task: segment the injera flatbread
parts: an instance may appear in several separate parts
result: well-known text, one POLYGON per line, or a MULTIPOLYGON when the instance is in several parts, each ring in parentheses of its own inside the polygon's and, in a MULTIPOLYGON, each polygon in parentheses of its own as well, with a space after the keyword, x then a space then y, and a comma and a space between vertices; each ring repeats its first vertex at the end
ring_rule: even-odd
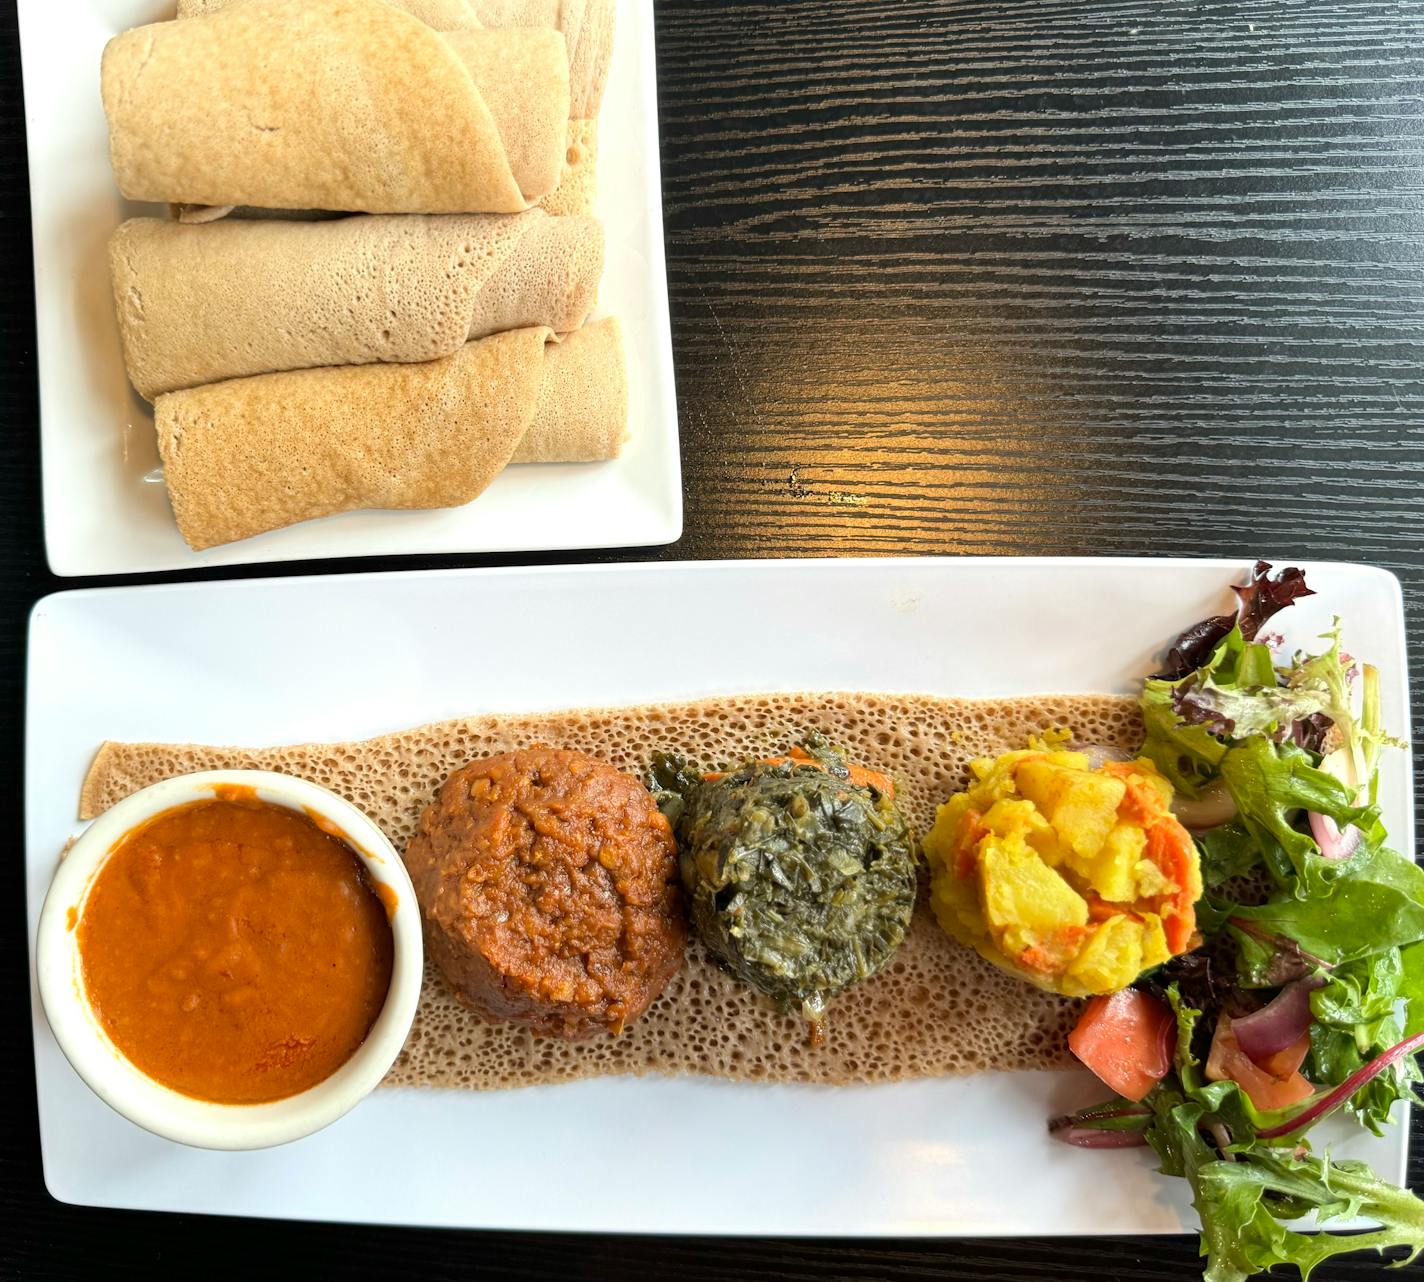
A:
POLYGON ((596 181, 598 121, 594 119, 575 120, 568 122, 568 148, 559 186, 540 202, 540 208, 552 215, 571 216, 592 214, 596 181))
MULTIPOLYGON (((484 25, 475 14, 469 0, 384 0, 391 6, 410 14, 435 30, 442 32, 479 29, 484 25)), ((252 0, 177 0, 176 17, 181 19, 207 16, 252 0)), ((301 4, 306 0, 286 0, 290 4, 301 4)))
MULTIPOLYGON (((468 9, 485 28, 552 28, 564 34, 567 43, 570 77, 570 116, 579 119, 596 119, 600 109, 613 49, 616 0, 467 0, 468 9)), ((394 0, 403 4, 410 0, 394 0)))
POLYGON ((374 215, 314 222, 231 219, 197 226, 150 218, 128 220, 116 230, 109 244, 110 267, 126 366, 134 386, 145 398, 226 379, 285 370, 381 362, 419 362, 453 354, 469 340, 512 329, 544 327, 563 333, 580 327, 594 305, 603 264, 603 228, 591 217, 549 217, 540 209, 513 215, 374 215))
MULTIPOLYGON (((386 0, 439 32, 511 28, 545 28, 559 31, 565 37, 570 76, 570 109, 572 118, 589 119, 597 116, 606 84, 613 43, 616 0, 386 0)), ((182 18, 208 15, 252 0, 178 0, 177 17, 182 18)), ((293 5, 307 0, 286 0, 293 5)))
POLYGON ((563 169, 569 110, 567 46, 558 31, 539 29, 478 30, 438 33, 415 18, 378 0, 251 0, 208 16, 140 27, 112 39, 104 51, 101 79, 114 170, 123 194, 133 199, 216 206, 241 205, 386 213, 519 212, 555 190, 563 169))
POLYGON ((576 331, 560 343, 548 329, 517 330, 470 342, 449 357, 410 365, 383 364, 302 370, 236 379, 157 397, 155 423, 166 484, 181 534, 194 550, 215 546, 318 517, 364 508, 412 509, 460 506, 475 499, 509 462, 597 461, 616 457, 627 432, 627 386, 618 321, 606 318, 576 331))
MULTIPOLYGON (((379 824, 399 851, 404 849, 424 808, 448 774, 474 758, 540 742, 580 749, 640 775, 656 748, 680 752, 705 768, 783 751, 808 728, 818 728, 862 762, 894 774, 900 804, 916 832, 925 832, 939 803, 964 784, 969 759, 1023 746, 1028 735, 1057 727, 1072 728, 1079 742, 1133 749, 1142 741, 1135 699, 1089 695, 972 702, 917 695, 775 694, 725 697, 691 704, 474 718, 431 725, 359 743, 252 749, 105 743, 82 788, 81 818, 91 818, 140 787, 177 774, 216 768, 274 769, 312 780, 349 799, 379 824)), ((566 1081, 602 1074, 701 1073, 746 1080, 826 1083, 877 1082, 996 1069, 1042 1069, 1068 1066, 1065 1038, 1078 1006, 1010 978, 943 933, 928 912, 923 893, 908 940, 887 969, 832 1002, 827 1045, 812 1049, 798 1019, 781 1015, 710 962, 698 944, 657 1002, 620 1037, 573 1044, 535 1038, 521 1030, 484 1024, 461 1008, 430 969, 411 1036, 386 1083, 484 1089, 566 1081)))
MULTIPOLYGON (((596 177, 598 120, 594 119, 571 119, 567 125, 567 146, 558 187, 538 202, 536 208, 554 216, 584 216, 593 214, 596 177)), ((262 220, 286 219, 306 221, 339 219, 347 216, 338 211, 304 210, 280 210, 247 205, 205 206, 207 205, 170 204, 172 218, 184 224, 202 225, 228 218, 262 220)))

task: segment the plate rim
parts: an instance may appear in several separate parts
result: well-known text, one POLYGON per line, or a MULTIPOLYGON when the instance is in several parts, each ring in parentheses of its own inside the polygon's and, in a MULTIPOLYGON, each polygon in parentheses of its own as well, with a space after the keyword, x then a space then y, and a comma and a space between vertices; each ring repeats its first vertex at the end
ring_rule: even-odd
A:
MULTIPOLYGON (((227 578, 179 579, 145 583, 113 583, 57 588, 34 601, 31 612, 55 598, 95 594, 180 591, 196 593, 242 586, 296 584, 335 580, 354 583, 399 577, 404 580, 449 577, 539 577, 563 574, 590 575, 675 568, 678 573, 743 568, 752 570, 844 566, 891 568, 941 564, 970 565, 1008 564, 1025 567, 1059 566, 1084 568, 1147 569, 1213 567, 1237 571, 1252 564, 1251 558, 1222 556, 1202 557, 1180 556, 1148 557, 1075 555, 1071 556, 995 554, 954 555, 897 554, 886 556, 841 556, 829 554, 809 556, 637 559, 536 564, 515 563, 483 566, 434 566, 415 569, 375 568, 351 571, 290 574, 248 574, 227 578)), ((1269 561, 1273 567, 1298 564, 1378 577, 1403 616, 1402 580, 1388 565, 1311 557, 1280 556, 1269 561)))

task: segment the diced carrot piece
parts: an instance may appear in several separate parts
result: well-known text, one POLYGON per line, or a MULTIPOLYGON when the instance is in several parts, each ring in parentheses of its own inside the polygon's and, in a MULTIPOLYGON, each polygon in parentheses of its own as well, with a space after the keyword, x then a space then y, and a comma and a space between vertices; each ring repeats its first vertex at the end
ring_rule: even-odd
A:
POLYGON ((1135 989, 1128 989, 1089 1000, 1068 1040, 1071 1051, 1110 1088, 1126 1099, 1140 1102, 1170 1070, 1175 1043, 1176 1023, 1171 1011, 1155 997, 1135 989))
POLYGON ((1142 779, 1132 762, 1106 762, 1101 768, 1103 773, 1119 779, 1125 784, 1126 790, 1123 800, 1119 805, 1118 812, 1120 817, 1146 828, 1163 814, 1164 806, 1161 797, 1153 787, 1142 779))
POLYGON ((1093 933, 1093 927, 1068 925, 1056 928, 1036 946, 1030 945, 1019 954, 1019 962, 1026 967, 1047 974, 1060 974, 1078 951, 1082 939, 1093 933))
POLYGON ((983 815, 977 810, 969 807, 961 818, 955 837, 955 858, 954 871, 957 878, 965 879, 974 875, 978 860, 978 844, 988 832, 983 823, 983 815))
POLYGON ((1088 907, 1089 920, 1097 924, 1118 916, 1124 916, 1136 921, 1142 921, 1141 915, 1126 905, 1108 902, 1090 893, 1085 896, 1088 907))
POLYGON ((895 788, 893 781, 889 775, 852 763, 849 767, 849 779, 853 785, 861 787, 871 787, 889 799, 894 800, 895 788))
MULTIPOLYGON (((892 801, 895 795, 894 782, 889 775, 850 762, 848 766, 848 780, 853 786, 874 788, 892 801)), ((760 759, 758 765, 782 765, 791 762, 800 765, 808 765, 825 770, 824 765, 797 746, 786 756, 760 759)), ((705 782, 715 782, 726 777, 726 772, 704 772, 701 777, 705 782)))
POLYGON ((1154 823, 1147 831, 1148 842, 1147 855, 1166 876, 1181 888, 1190 880, 1191 862, 1195 855, 1195 849, 1190 834, 1174 819, 1168 818, 1154 823))
POLYGON ((1190 835, 1174 818, 1156 822, 1147 831, 1147 856, 1178 888, 1175 898, 1162 907, 1163 926, 1167 944, 1174 955, 1185 951, 1195 927, 1195 905, 1189 888, 1191 861, 1195 854, 1190 835))
POLYGON ((1053 973, 1059 968, 1054 965, 1052 959, 1039 947, 1029 946, 1020 953, 1018 959, 1020 964, 1030 969, 1044 973, 1053 973))

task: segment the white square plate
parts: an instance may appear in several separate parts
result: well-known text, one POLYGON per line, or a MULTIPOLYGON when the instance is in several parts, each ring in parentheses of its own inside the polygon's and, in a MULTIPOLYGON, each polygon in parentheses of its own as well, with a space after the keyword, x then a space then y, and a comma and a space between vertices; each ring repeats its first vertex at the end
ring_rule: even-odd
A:
MULTIPOLYGON (((1229 608, 1245 566, 1231 562, 946 559, 683 563, 331 577, 107 589, 54 595, 36 606, 31 625, 26 796, 30 941, 58 851, 73 832, 80 780, 103 738, 263 745, 367 736, 463 714, 672 700, 719 693, 789 690, 915 691, 964 696, 1133 691, 1167 641, 1189 623, 1229 608)), ((1183 1181, 1154 1176, 1149 1153, 1075 1150, 1048 1139, 1045 1119, 1102 1097, 1087 1073, 997 1073, 866 1087, 763 1085, 694 1078, 614 1078, 496 1093, 411 1089, 378 1091, 329 1130, 276 1151, 204 1153, 155 1138, 112 1113, 76 1077, 50 1035, 36 997, 34 1031, 45 1179, 56 1198, 91 1205, 330 1220, 530 1229, 813 1235, 993 1235, 1178 1232, 1194 1224, 1183 1181)), ((1308 645, 1340 614, 1349 651, 1380 666, 1386 725, 1409 727, 1402 606, 1397 580, 1380 569, 1326 563, 1306 567, 1316 594, 1279 616, 1290 644, 1308 645)), ((1408 754, 1392 753, 1383 768, 1381 802, 1396 845, 1414 848, 1408 754)), ((1382 1177, 1403 1181, 1407 1132, 1398 1124, 1381 1140, 1349 1127, 1335 1152, 1368 1160, 1382 1177)))
POLYGON ((112 176, 99 85, 100 56, 107 39, 127 28, 172 17, 173 0, 19 0, 34 247, 45 536, 50 569, 60 576, 114 574, 320 558, 423 553, 485 553, 666 544, 680 537, 682 518, 680 462, 663 243, 652 0, 619 0, 613 64, 601 116, 596 210, 607 231, 607 262, 596 315, 614 314, 623 320, 628 355, 631 437, 619 459, 602 464, 530 465, 507 468, 477 501, 462 508, 423 512, 360 512, 325 518, 196 554, 181 541, 162 482, 144 480, 159 464, 150 408, 127 384, 114 314, 105 248, 112 230, 125 218, 161 209, 123 201, 112 176))

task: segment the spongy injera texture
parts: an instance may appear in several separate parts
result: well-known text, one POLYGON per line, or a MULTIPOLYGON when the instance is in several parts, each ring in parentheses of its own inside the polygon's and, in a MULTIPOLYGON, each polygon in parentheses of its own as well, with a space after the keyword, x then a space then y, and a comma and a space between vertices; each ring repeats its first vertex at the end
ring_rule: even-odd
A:
MULTIPOLYGON (((568 1081, 604 1074, 707 1074, 743 1080, 832 1084, 879 1082, 998 1069, 1053 1069, 1067 1066, 1066 1035, 1078 1005, 1036 990, 1001 973, 938 929, 922 897, 907 942, 885 971, 832 1002, 827 1045, 812 1049, 799 1019, 783 1015, 714 965, 698 945, 647 1014, 619 1037, 571 1044, 483 1023, 461 1008, 429 967, 413 1031, 385 1084, 489 1089, 568 1081)), ((535 743, 577 748, 640 775, 655 749, 679 752, 706 769, 785 750, 807 729, 819 728, 858 760, 895 775, 899 802, 916 833, 925 833, 939 803, 964 784, 968 760, 1023 746, 1028 735, 1059 726, 1073 730, 1076 741, 1133 749, 1142 739, 1135 701, 1120 696, 1070 696, 972 702, 917 695, 767 694, 633 708, 471 718, 422 727, 363 742, 255 750, 184 745, 105 744, 86 781, 80 811, 89 818, 141 787, 176 774, 212 768, 262 768, 303 776, 344 796, 371 816, 401 850, 442 780, 471 759, 535 743)))
POLYGON ((110 237, 109 258, 125 360, 135 387, 145 398, 236 377, 303 368, 379 362, 419 362, 451 355, 468 340, 512 329, 544 326, 563 333, 581 326, 594 303, 604 255, 602 227, 592 218, 550 218, 538 209, 512 215, 373 215, 321 221, 231 218, 200 226, 150 218, 128 220, 110 237))
POLYGON ((101 93, 110 128, 110 158, 121 189, 130 198, 204 205, 249 205, 387 213, 518 212, 548 195, 559 184, 569 116, 568 53, 564 37, 551 30, 460 31, 440 34, 395 8, 372 0, 309 0, 295 7, 280 0, 252 0, 202 17, 152 24, 120 34, 107 44, 101 62, 101 93))

